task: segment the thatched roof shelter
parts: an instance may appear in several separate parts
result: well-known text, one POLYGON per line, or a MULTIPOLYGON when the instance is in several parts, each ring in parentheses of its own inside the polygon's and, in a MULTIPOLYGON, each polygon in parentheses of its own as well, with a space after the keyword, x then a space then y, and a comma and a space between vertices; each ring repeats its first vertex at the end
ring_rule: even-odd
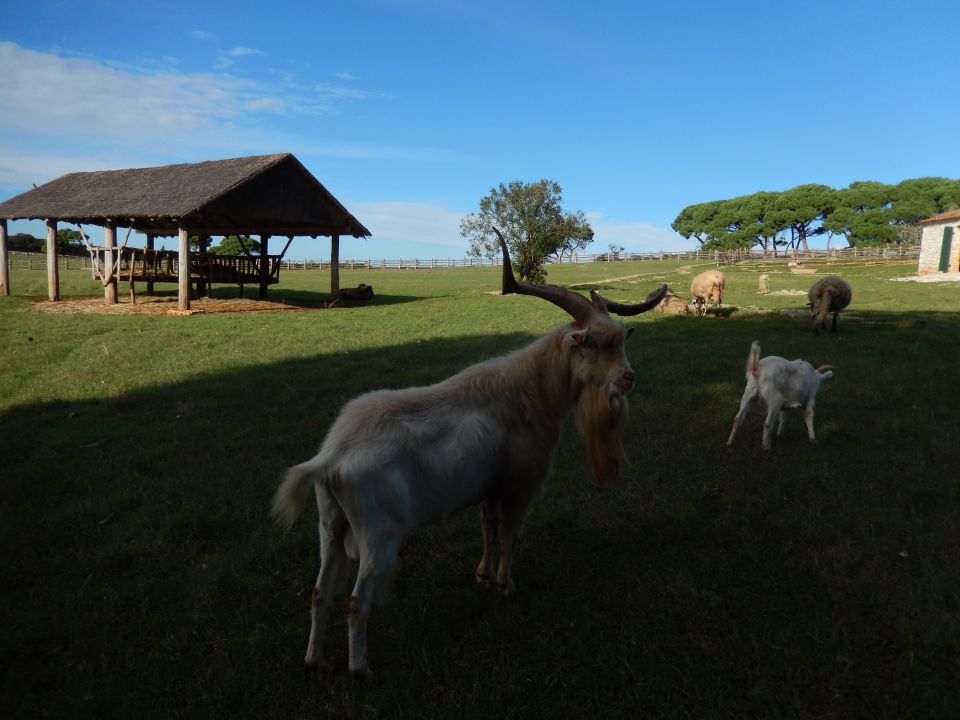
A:
MULTIPOLYGON (((292 154, 286 153, 147 168, 71 173, 0 203, 0 250, 6 256, 6 219, 46 219, 49 228, 58 221, 103 226, 109 230, 125 226, 144 233, 151 239, 156 236, 180 236, 183 255, 184 237, 220 235, 260 235, 262 246, 270 236, 330 236, 332 240, 332 265, 336 267, 339 236, 368 237, 370 233, 292 154)), ((181 258, 181 267, 189 267, 188 258, 181 258)), ((55 258, 55 243, 48 242, 48 255, 52 244, 55 258)), ((51 300, 58 295, 51 289, 51 300)), ((10 287, 4 276, 3 286, 10 287)))

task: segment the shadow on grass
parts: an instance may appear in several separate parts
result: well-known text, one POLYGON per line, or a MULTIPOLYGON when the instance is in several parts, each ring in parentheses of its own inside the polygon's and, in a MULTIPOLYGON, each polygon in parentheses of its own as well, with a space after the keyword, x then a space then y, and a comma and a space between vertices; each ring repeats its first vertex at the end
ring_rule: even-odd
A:
MULTIPOLYGON (((602 490, 589 485, 572 428, 562 438, 549 491, 532 509, 515 568, 521 595, 510 603, 472 586, 472 571, 481 550, 475 512, 413 534, 404 549, 394 587, 371 619, 371 657, 380 682, 359 686, 342 677, 304 677, 299 669, 306 641, 308 593, 317 569, 315 512, 286 534, 269 523, 267 509, 283 468, 312 456, 338 410, 350 398, 376 387, 429 384, 472 362, 510 350, 531 339, 519 334, 419 341, 392 347, 249 367, 102 400, 17 406, 0 416, 4 466, 1 541, 5 578, 0 597, 2 703, 7 716, 188 716, 485 717, 505 710, 518 717, 626 716, 950 716, 960 698, 954 670, 960 627, 952 621, 960 601, 960 492, 945 477, 960 459, 944 428, 956 414, 957 318, 866 313, 833 336, 814 337, 804 322, 770 313, 733 323, 699 323, 669 318, 639 322, 629 350, 639 380, 625 442, 631 462, 620 484, 602 490), (723 446, 741 388, 749 341, 760 338, 766 354, 832 359, 839 374, 817 405, 822 444, 811 448, 798 430, 763 454, 755 428, 744 425, 737 448, 723 446), (901 378, 925 358, 937 383, 909 387, 901 378)), ((343 604, 331 613, 327 654, 341 665, 346 652, 343 604)))

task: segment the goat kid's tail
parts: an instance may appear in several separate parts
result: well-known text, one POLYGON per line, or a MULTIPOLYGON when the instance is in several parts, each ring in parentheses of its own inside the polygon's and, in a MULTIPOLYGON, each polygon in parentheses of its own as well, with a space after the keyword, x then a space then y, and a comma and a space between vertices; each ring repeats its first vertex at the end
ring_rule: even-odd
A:
POLYGON ((284 479, 274 495, 271 514, 278 523, 287 528, 291 527, 311 500, 314 481, 323 476, 322 466, 313 460, 291 467, 285 474, 284 479))
POLYGON ((747 361, 746 371, 748 375, 757 378, 759 375, 759 363, 761 352, 759 341, 754 341, 751 346, 747 361))

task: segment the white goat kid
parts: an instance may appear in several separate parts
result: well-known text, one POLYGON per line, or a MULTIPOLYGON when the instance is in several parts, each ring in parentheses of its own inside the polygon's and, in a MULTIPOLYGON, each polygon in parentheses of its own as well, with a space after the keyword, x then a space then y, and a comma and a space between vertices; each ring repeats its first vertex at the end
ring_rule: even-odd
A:
POLYGON ((327 613, 349 558, 360 562, 357 578, 348 603, 349 671, 369 677, 366 625, 376 591, 394 567, 401 541, 418 526, 440 520, 472 504, 480 503, 484 553, 474 573, 479 584, 490 582, 495 541, 499 536, 500 556, 495 581, 506 596, 516 590, 511 575, 514 547, 529 505, 541 492, 565 418, 574 407, 597 483, 614 480, 622 460, 620 426, 635 376, 623 349, 628 330, 609 316, 609 311, 624 315, 641 313, 657 305, 666 291, 665 285, 638 305, 619 305, 594 294, 591 299, 558 287, 521 284, 515 281, 503 237, 503 292, 538 296, 566 310, 574 320, 512 354, 475 365, 431 387, 374 391, 347 403, 330 429, 316 458, 291 468, 275 495, 273 512, 280 521, 291 525, 315 491, 318 506, 321 566, 312 597, 311 630, 305 661, 311 667, 326 667, 322 647, 327 613))
POLYGON ((759 395, 767 406, 767 416, 764 423, 762 446, 764 450, 770 449, 774 420, 779 419, 777 435, 782 436, 785 420, 785 408, 803 407, 808 436, 811 442, 816 442, 813 423, 816 396, 821 383, 834 375, 827 364, 815 369, 810 363, 799 359, 790 361, 778 356, 768 356, 761 359, 759 342, 755 341, 751 346, 746 368, 746 385, 727 445, 732 445, 736 434, 754 399, 759 395))

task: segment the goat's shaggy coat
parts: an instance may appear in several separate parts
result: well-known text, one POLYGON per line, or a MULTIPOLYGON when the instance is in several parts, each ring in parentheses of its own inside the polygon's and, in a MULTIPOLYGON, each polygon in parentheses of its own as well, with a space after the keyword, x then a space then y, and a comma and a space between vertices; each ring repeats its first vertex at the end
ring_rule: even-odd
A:
POLYGON ((514 282, 504 243, 504 291, 541 296, 571 312, 575 320, 511 354, 474 365, 430 387, 374 391, 347 403, 330 429, 316 457, 289 470, 274 499, 274 515, 291 525, 315 491, 319 512, 321 566, 313 594, 310 637, 305 660, 309 666, 326 666, 322 649, 325 620, 336 587, 349 559, 359 560, 359 572, 348 604, 349 670, 368 676, 366 624, 377 588, 392 571, 401 542, 417 526, 438 521, 473 504, 480 504, 483 553, 475 572, 477 583, 488 584, 492 575, 494 544, 499 539, 501 555, 494 580, 506 596, 516 591, 511 575, 514 547, 530 503, 541 493, 565 418, 574 407, 596 483, 614 480, 623 461, 619 430, 635 377, 623 350, 628 331, 607 313, 636 314, 657 305, 667 287, 638 306, 621 306, 594 295, 593 300, 552 286, 529 286, 514 282))
POLYGON ((816 335, 821 328, 825 329, 827 315, 832 312, 831 332, 836 331, 838 316, 841 310, 848 306, 852 298, 852 290, 849 284, 837 276, 826 276, 817 280, 808 291, 808 304, 811 309, 811 315, 816 335))
POLYGON ((779 419, 777 435, 782 436, 785 420, 785 408, 803 407, 808 436, 811 443, 816 441, 813 424, 816 395, 822 382, 834 376, 829 366, 825 365, 815 369, 810 363, 799 359, 790 361, 778 356, 760 357, 761 349, 758 341, 754 341, 751 346, 746 368, 746 385, 741 401, 727 444, 732 445, 737 431, 751 404, 759 394, 768 409, 763 428, 762 449, 771 448, 771 439, 774 422, 779 419))
POLYGON ((724 275, 720 270, 712 269, 703 272, 694 277, 691 286, 692 303, 695 308, 697 315, 702 316, 706 314, 708 300, 717 308, 722 307, 722 302, 725 285, 724 275))

